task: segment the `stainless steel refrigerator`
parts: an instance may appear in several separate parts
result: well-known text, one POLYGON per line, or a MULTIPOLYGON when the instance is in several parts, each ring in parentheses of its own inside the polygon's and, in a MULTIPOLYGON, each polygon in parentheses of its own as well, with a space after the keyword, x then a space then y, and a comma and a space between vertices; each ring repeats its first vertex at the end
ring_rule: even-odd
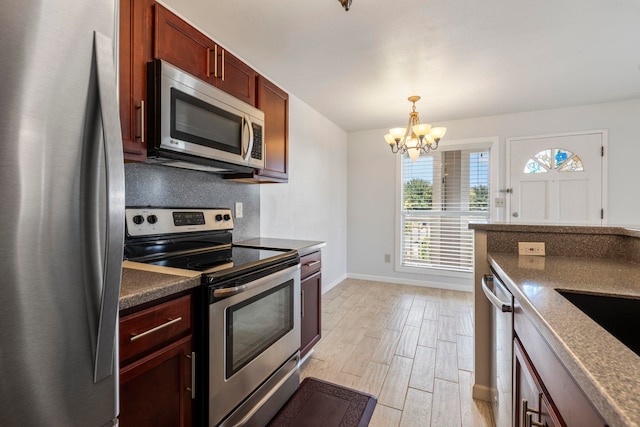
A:
POLYGON ((124 223, 124 175, 117 95, 117 3, 112 0, 1 0, 0 5, 0 426, 117 426, 118 405, 117 329, 124 223))

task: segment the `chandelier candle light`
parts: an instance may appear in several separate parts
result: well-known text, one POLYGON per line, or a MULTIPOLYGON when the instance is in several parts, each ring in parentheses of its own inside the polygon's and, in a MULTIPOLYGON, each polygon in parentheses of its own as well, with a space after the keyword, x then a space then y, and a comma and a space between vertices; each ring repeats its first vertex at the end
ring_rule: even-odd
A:
POLYGON ((411 96, 407 99, 413 103, 412 110, 409 114, 409 120, 406 128, 391 128, 385 138, 393 153, 399 153, 403 154, 408 153, 412 161, 416 161, 420 155, 437 149, 439 141, 446 134, 446 128, 442 127, 433 127, 429 124, 421 124, 419 118, 419 114, 416 110, 415 104, 420 98, 420 96, 411 96))

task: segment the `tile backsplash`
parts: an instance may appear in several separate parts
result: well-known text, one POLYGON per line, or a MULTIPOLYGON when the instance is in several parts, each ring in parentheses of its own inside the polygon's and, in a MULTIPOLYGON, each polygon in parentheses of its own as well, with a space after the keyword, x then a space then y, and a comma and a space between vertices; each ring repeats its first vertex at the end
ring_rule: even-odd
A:
POLYGON ((234 241, 237 241, 260 236, 260 189, 258 184, 250 184, 227 181, 215 174, 165 166, 136 163, 127 163, 125 167, 126 193, 126 206, 182 207, 211 208, 231 208, 234 216, 234 241), (235 202, 243 202, 243 218, 235 218, 235 202))

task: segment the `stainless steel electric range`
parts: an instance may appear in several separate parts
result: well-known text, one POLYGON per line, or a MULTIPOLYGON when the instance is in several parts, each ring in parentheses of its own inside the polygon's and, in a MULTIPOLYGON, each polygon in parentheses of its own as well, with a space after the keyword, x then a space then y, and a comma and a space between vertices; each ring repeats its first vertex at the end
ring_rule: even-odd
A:
POLYGON ((196 408, 199 425, 214 426, 262 426, 272 417, 298 387, 299 381, 300 313, 300 260, 297 251, 277 251, 232 246, 233 218, 229 209, 159 208, 126 208, 127 235, 125 241, 125 260, 202 272, 195 317, 196 333, 196 408))

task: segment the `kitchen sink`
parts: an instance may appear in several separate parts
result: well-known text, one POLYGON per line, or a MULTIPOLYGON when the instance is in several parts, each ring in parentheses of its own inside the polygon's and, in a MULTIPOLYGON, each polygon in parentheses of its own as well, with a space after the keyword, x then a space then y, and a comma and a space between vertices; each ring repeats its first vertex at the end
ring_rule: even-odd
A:
POLYGON ((632 297, 625 297, 586 293, 556 289, 559 293, 592 319, 624 344, 630 349, 640 356, 640 335, 638 325, 640 325, 640 299, 632 297))

